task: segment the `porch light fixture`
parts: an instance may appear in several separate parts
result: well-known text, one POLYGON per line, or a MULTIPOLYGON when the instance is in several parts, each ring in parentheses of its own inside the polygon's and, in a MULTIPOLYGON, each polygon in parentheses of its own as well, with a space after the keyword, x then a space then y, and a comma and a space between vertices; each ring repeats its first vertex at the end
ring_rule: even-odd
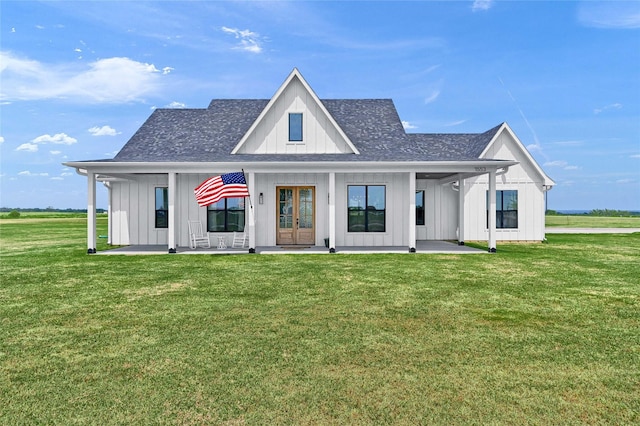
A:
POLYGON ((259 195, 259 204, 263 204, 264 199, 262 191, 259 195))

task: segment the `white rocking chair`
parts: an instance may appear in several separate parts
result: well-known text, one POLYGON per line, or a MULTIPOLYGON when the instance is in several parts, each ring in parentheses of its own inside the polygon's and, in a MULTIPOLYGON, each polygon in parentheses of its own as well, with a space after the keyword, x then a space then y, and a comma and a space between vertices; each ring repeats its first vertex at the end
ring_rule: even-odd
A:
POLYGON ((203 231, 203 227, 201 221, 188 221, 189 235, 189 240, 190 248, 193 249, 197 248, 199 246, 207 248, 210 248, 210 244, 209 235, 203 231))
POLYGON ((232 248, 243 248, 248 247, 248 236, 246 232, 235 232, 234 231, 233 236, 232 248))

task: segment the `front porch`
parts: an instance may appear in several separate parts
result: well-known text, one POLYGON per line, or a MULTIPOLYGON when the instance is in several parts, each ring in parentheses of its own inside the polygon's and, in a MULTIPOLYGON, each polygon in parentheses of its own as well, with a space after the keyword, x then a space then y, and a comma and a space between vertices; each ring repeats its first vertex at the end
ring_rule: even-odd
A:
MULTIPOLYGON (((416 245, 416 253, 429 254, 471 254, 486 253, 486 251, 453 242, 443 241, 418 241, 416 245)), ((151 255, 168 254, 167 245, 134 245, 130 246, 120 247, 98 252, 99 255, 151 255)), ((323 246, 302 246, 298 247, 288 246, 280 246, 262 247, 258 246, 255 254, 330 254, 328 249, 323 246)), ((346 247, 337 246, 336 254, 360 254, 388 253, 409 254, 408 247, 390 246, 346 247)), ((191 249, 187 247, 178 247, 175 254, 195 254, 226 255, 249 254, 248 249, 236 248, 218 249, 214 247, 210 248, 201 248, 191 249)))

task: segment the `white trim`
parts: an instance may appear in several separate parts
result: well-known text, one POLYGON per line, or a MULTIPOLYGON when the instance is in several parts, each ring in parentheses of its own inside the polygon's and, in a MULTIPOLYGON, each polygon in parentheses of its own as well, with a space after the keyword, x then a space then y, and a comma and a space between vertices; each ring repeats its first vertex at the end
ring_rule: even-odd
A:
POLYGON ((484 158, 484 157, 490 149, 496 142, 503 131, 506 131, 513 139, 515 141, 518 148, 531 164, 538 173, 544 180, 544 185, 552 187, 555 183, 542 169, 512 130, 508 124, 504 122, 489 143, 481 153, 479 158, 484 158))
POLYGON ((247 141, 251 135, 269 112, 286 89, 290 85, 294 78, 297 78, 311 97, 318 107, 326 116, 332 126, 334 126, 339 135, 344 139, 354 154, 359 154, 360 152, 350 140, 325 107, 313 90, 299 72, 297 68, 294 68, 285 81, 280 87, 260 114, 230 154, 237 154, 247 141))
POLYGON ((517 164, 517 161, 507 160, 476 160, 472 161, 423 161, 403 162, 383 161, 359 162, 355 161, 309 162, 302 161, 288 162, 214 162, 91 162, 66 162, 62 165, 84 170, 111 176, 123 177, 123 173, 167 174, 170 170, 179 173, 194 173, 211 174, 213 170, 217 173, 225 173, 237 171, 241 168, 258 173, 320 173, 333 172, 383 173, 406 172, 410 171, 419 172, 434 172, 465 173, 465 178, 485 174, 492 169, 499 169, 517 164))

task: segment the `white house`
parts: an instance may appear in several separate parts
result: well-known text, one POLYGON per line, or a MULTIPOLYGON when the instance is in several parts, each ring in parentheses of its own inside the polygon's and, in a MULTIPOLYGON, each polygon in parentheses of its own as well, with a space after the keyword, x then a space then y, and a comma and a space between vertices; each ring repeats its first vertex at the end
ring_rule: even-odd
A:
POLYGON ((169 252, 189 245, 187 221, 199 220, 220 237, 239 230, 248 232, 250 252, 261 246, 294 245, 324 246, 327 238, 331 253, 338 247, 375 246, 403 246, 414 252, 417 240, 487 241, 490 252, 496 249, 496 240, 540 241, 544 239, 545 192, 554 185, 506 123, 479 134, 407 134, 391 99, 320 99, 295 68, 270 100, 243 99, 214 100, 204 109, 156 109, 113 159, 63 163, 88 177, 88 253, 96 253, 95 206, 96 181, 106 184, 109 196, 109 242, 114 245, 166 245, 169 252), (251 196, 247 199, 225 199, 209 207, 198 207, 193 189, 210 176, 243 170, 251 196))

